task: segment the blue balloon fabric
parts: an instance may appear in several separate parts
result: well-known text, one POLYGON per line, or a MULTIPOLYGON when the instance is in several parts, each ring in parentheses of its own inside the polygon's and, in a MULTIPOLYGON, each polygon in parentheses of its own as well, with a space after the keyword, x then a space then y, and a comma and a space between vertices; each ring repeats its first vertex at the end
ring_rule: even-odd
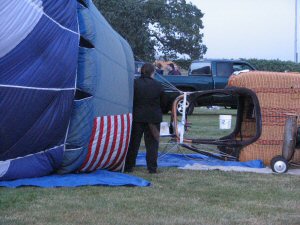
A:
POLYGON ((134 60, 132 50, 126 41, 112 29, 90 0, 62 0, 58 1, 46 0, 2 0, 0 8, 0 32, 1 36, 0 49, 0 180, 9 180, 30 177, 37 177, 46 175, 58 170, 61 174, 75 171, 88 172, 102 168, 120 172, 123 167, 128 145, 131 130, 133 90, 134 60))
POLYGON ((2 39, 0 45, 0 150, 0 179, 15 179, 19 178, 45 175, 60 167, 62 160, 67 132, 76 86, 76 75, 79 35, 76 13, 77 1, 62 1, 51 4, 52 1, 41 0, 33 1, 20 1, 2 0, 0 10, 0 31, 2 39))
POLYGON ((78 59, 77 88, 78 91, 74 102, 67 141, 68 145, 64 155, 63 165, 59 172, 66 173, 77 170, 81 172, 89 172, 100 168, 115 171, 121 171, 123 167, 130 136, 132 116, 133 98, 134 60, 132 50, 126 41, 117 33, 112 28, 90 0, 83 0, 78 3, 77 9, 80 35, 81 35, 80 42, 78 59))

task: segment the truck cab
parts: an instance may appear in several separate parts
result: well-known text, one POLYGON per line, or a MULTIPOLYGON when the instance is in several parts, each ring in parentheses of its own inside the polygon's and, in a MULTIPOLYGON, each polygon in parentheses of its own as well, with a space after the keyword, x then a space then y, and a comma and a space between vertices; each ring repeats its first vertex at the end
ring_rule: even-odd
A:
POLYGON ((233 60, 213 59, 206 59, 202 60, 196 60, 192 62, 189 68, 188 76, 196 77, 200 77, 201 80, 208 80, 208 86, 212 89, 220 89, 224 88, 227 84, 229 76, 237 72, 241 71, 250 70, 248 71, 255 70, 253 66, 246 62, 239 60, 233 60))
MULTIPOLYGON (((163 77, 177 88, 182 91, 204 91, 218 89, 222 89, 226 87, 229 78, 232 74, 236 74, 240 71, 247 71, 256 70, 253 66, 246 62, 241 60, 212 59, 204 59, 200 60, 196 60, 192 62, 189 68, 187 76, 181 75, 168 75, 163 77)), ((205 99, 201 99, 201 102, 199 101, 197 106, 207 105, 230 106, 234 107, 236 100, 234 99, 224 99, 224 97, 215 96, 211 96, 205 99)), ((166 90, 166 94, 168 95, 168 101, 164 103, 164 111, 167 112, 175 98, 180 94, 175 91, 170 90, 166 90)), ((192 109, 189 109, 189 112, 192 113, 192 109)))

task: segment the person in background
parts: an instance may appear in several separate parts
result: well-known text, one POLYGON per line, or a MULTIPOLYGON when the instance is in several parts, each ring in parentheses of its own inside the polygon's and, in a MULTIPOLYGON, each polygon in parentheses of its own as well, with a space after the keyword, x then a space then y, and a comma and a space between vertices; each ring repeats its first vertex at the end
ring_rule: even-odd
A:
POLYGON ((140 145, 143 134, 146 148, 146 156, 147 168, 150 173, 157 173, 157 162, 159 142, 160 128, 160 122, 162 121, 161 100, 163 96, 163 88, 162 84, 157 81, 153 79, 155 71, 155 66, 149 63, 145 63, 141 69, 141 77, 135 80, 134 85, 134 92, 133 115, 133 121, 130 141, 128 151, 126 158, 125 167, 125 172, 132 172, 134 168, 136 163, 136 159, 140 145))
POLYGON ((168 64, 170 68, 170 70, 168 74, 169 75, 181 75, 180 71, 177 69, 175 69, 175 67, 173 63, 169 63, 171 64, 168 64))
POLYGON ((162 68, 162 64, 161 63, 157 63, 156 66, 156 73, 161 74, 159 75, 163 75, 163 71, 164 72, 162 68))

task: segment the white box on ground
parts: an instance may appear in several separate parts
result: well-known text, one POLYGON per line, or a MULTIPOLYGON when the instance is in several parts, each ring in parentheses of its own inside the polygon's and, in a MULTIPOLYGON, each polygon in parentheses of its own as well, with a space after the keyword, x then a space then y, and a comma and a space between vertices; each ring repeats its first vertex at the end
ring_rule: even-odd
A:
POLYGON ((167 122, 161 122, 160 125, 160 136, 166 136, 170 135, 169 130, 169 123, 167 122))
POLYGON ((219 129, 223 130, 230 129, 231 129, 231 125, 232 115, 219 115, 219 129))

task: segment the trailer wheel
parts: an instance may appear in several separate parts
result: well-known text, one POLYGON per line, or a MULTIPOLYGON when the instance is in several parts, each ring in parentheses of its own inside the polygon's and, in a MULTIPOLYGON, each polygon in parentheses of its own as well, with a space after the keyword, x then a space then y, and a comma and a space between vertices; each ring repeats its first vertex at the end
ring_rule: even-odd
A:
POLYGON ((271 167, 273 172, 280 173, 286 173, 288 170, 288 162, 283 156, 279 155, 272 158, 271 163, 271 167))
MULTIPOLYGON (((194 104, 189 102, 187 99, 186 104, 186 114, 188 115, 192 115, 194 110, 194 104)), ((177 108, 177 114, 182 115, 183 113, 183 99, 179 101, 176 108, 177 108)))

